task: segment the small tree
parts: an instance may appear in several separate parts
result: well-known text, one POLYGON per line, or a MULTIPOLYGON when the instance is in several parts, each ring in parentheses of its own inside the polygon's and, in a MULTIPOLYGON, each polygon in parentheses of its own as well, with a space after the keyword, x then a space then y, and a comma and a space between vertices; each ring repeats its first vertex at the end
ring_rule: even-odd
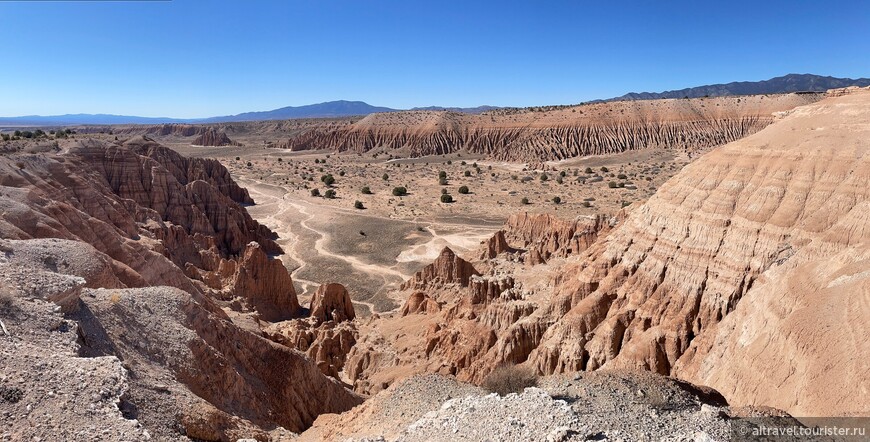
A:
POLYGON ((542 173, 540 176, 540 181, 544 182, 548 180, 549 178, 547 174, 546 173, 542 173))
POLYGON ((447 177, 447 173, 444 171, 440 171, 438 175, 439 179, 446 179, 447 177))
POLYGON ((389 175, 386 173, 385 172, 382 176, 382 179, 385 181, 389 180, 389 175))
POLYGON ((442 194, 440 198, 440 201, 443 203, 451 203, 454 201, 452 196, 448 194, 442 194))
POLYGON ((329 189, 325 192, 324 197, 330 199, 334 199, 336 196, 336 191, 333 189, 329 189))
POLYGON ((320 196, 320 192, 319 189, 315 188, 313 190, 312 188, 310 192, 312 197, 318 197, 320 196))
POLYGON ((362 194, 371 195, 372 193, 372 192, 368 186, 364 186, 363 188, 362 186, 361 192, 362 194))
POLYGON ((358 200, 354 202, 354 208, 360 210, 366 209, 365 208, 362 202, 358 200))
POLYGON ((401 197, 407 195, 407 189, 403 186, 398 186, 393 188, 392 193, 395 196, 401 197))
POLYGON ((463 185, 458 189, 458 193, 463 194, 470 194, 468 186, 463 185))
POLYGON ((332 186, 335 182, 335 178, 330 174, 326 174, 321 177, 321 181, 328 186, 332 186))

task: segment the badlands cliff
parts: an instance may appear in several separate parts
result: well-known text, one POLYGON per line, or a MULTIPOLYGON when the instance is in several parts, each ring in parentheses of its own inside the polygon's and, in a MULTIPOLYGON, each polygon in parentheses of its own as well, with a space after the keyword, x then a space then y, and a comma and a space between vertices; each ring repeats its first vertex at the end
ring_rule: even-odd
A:
POLYGON ((870 391, 855 386, 870 383, 868 333, 868 236, 870 232, 870 143, 870 90, 851 90, 794 110, 760 132, 707 153, 670 180, 646 203, 620 216, 562 221, 543 215, 519 215, 481 249, 480 260, 468 262, 444 255, 406 284, 409 298, 400 314, 371 321, 360 329, 360 339, 348 356, 346 374, 359 391, 377 391, 413 373, 439 372, 479 383, 500 364, 522 364, 544 374, 613 368, 638 368, 685 378, 720 390, 732 404, 770 406, 803 415, 866 414, 870 409, 870 391))
POLYGON ((252 219, 241 205, 254 203, 217 161, 186 158, 145 138, 136 138, 122 145, 91 140, 66 142, 50 152, 5 154, 0 159, 0 319, 3 323, 0 347, 0 388, 5 393, 0 408, 11 424, 0 430, 11 439, 130 440, 192 438, 199 440, 234 440, 250 436, 263 440, 306 429, 320 413, 345 411, 363 399, 326 375, 302 353, 264 338, 259 324, 304 316, 288 273, 280 261, 268 255, 280 252, 272 232, 252 219))
POLYGON ((299 130, 279 146, 295 150, 327 148, 337 151, 364 152, 379 148, 403 150, 410 156, 440 155, 463 149, 499 160, 534 162, 565 159, 577 156, 607 154, 646 148, 671 148, 692 150, 724 144, 756 132, 774 121, 773 113, 785 111, 818 100, 822 94, 782 95, 600 103, 545 111, 527 109, 514 111, 500 110, 477 115, 430 111, 414 111, 373 114, 358 120, 345 120, 345 125, 321 128, 314 126, 306 130, 299 130))

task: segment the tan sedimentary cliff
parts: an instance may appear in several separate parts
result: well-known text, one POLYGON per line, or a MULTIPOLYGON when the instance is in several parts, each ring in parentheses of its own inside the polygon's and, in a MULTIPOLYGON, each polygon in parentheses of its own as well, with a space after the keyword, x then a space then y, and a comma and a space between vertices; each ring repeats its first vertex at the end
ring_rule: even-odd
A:
POLYGON ((197 146, 211 146, 215 147, 226 146, 236 146, 240 144, 230 139, 225 132, 209 127, 200 133, 191 144, 197 146))
POLYGON ((870 231, 870 91, 860 90, 797 108, 757 134, 713 150, 685 168, 642 205, 619 217, 562 221, 522 214, 510 219, 502 236, 485 244, 480 256, 487 261, 473 266, 483 273, 469 278, 469 286, 434 284, 436 271, 422 272, 405 286, 418 289, 398 316, 380 318, 360 329, 360 340, 348 356, 346 372, 360 391, 375 391, 413 373, 442 372, 477 382, 502 363, 525 364, 544 374, 603 368, 639 368, 678 376, 719 389, 736 405, 771 406, 806 415, 867 414, 870 392, 854 386, 870 383, 870 370, 863 362, 870 354, 867 336, 868 239, 870 231))
POLYGON ((324 374, 339 379, 339 373, 344 367, 346 357, 357 340, 357 327, 353 320, 356 316, 350 295, 343 285, 334 283, 320 285, 313 298, 309 310, 309 317, 270 325, 265 330, 266 335, 274 341, 306 353, 324 374))
POLYGON ((464 287, 469 285, 469 281, 472 276, 479 274, 470 263, 459 257, 449 248, 449 247, 445 247, 433 263, 423 268, 410 279, 401 285, 401 290, 420 289, 434 285, 441 286, 451 284, 458 285, 464 287))
POLYGON ((375 148, 402 149, 410 156, 439 155, 463 149, 501 160, 538 162, 587 155, 607 154, 646 148, 696 149, 724 144, 756 132, 774 121, 773 113, 785 111, 818 100, 823 94, 786 94, 781 95, 668 100, 654 100, 599 103, 546 111, 522 110, 510 112, 503 110, 476 115, 434 111, 413 111, 373 114, 358 120, 343 120, 344 124, 314 125, 297 130, 289 139, 282 140, 281 147, 298 150, 327 148, 338 151, 364 152, 375 148))
MULTIPOLYGON (((240 204, 252 203, 248 193, 234 182, 226 169, 214 160, 189 159, 144 138, 138 138, 121 145, 91 140, 71 141, 58 153, 16 154, 0 157, 0 206, 3 210, 0 225, 1 236, 13 239, 58 238, 82 241, 111 257, 113 270, 120 281, 129 288, 149 285, 171 285, 192 293, 226 289, 218 282, 246 267, 235 262, 245 258, 249 243, 254 242, 261 249, 258 263, 269 263, 265 254, 280 253, 272 232, 252 219, 240 204)), ((245 284, 238 290, 229 292, 247 299, 253 308, 286 313, 299 307, 286 271, 278 261, 267 269, 285 274, 254 278, 275 283, 252 287, 245 278, 235 278, 245 284), (288 288, 275 287, 290 283, 288 288)), ((266 267, 258 264, 260 276, 267 273, 266 267)))

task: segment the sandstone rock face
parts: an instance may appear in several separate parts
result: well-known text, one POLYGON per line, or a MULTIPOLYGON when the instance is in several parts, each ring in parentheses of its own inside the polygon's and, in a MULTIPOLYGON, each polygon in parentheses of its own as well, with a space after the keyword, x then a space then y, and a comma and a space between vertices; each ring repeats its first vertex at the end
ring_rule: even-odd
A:
POLYGON ((225 132, 216 130, 216 129, 209 127, 196 137, 191 144, 197 146, 210 146, 214 147, 227 146, 237 146, 239 144, 230 139, 225 132))
POLYGON ((17 154, 0 156, 0 209, 0 232, 5 239, 57 238, 80 241, 91 245, 109 257, 112 273, 125 287, 141 287, 147 285, 172 285, 190 293, 213 292, 219 298, 223 297, 221 281, 246 267, 237 265, 241 258, 252 259, 258 268, 256 277, 252 279, 250 266, 239 280, 243 285, 231 294, 252 298, 251 305, 280 320, 299 308, 289 278, 280 262, 270 263, 265 254, 281 253, 272 232, 252 219, 240 204, 252 204, 250 196, 232 180, 227 169, 214 160, 189 159, 144 138, 137 138, 120 145, 89 140, 67 142, 59 153, 17 154), (250 242, 258 244, 259 254, 245 251, 250 242))
POLYGON ((310 315, 319 322, 333 321, 336 322, 349 321, 355 319, 355 313, 349 293, 343 285, 336 283, 328 283, 320 286, 315 293, 311 302, 310 311, 310 315))
POLYGON ((756 132, 774 121, 772 114, 819 100, 824 94, 787 94, 768 96, 728 97, 677 100, 655 100, 600 103, 546 111, 520 110, 501 110, 472 115, 441 111, 414 111, 373 114, 356 121, 348 120, 297 128, 292 137, 279 146, 296 150, 328 148, 333 150, 363 152, 375 148, 407 149, 411 156, 438 155, 463 149, 502 160, 537 162, 563 159, 577 156, 605 154, 645 148, 664 148, 695 149, 725 144, 756 132))
POLYGON ((186 437, 204 440, 277 439, 307 428, 318 414, 340 412, 359 404, 362 399, 321 374, 320 370, 303 355, 236 326, 210 298, 168 287, 92 289, 84 286, 102 283, 120 285, 111 275, 110 258, 83 242, 51 239, 4 241, 0 269, 0 313, 5 329, 0 347, 0 370, 16 376, 3 378, 1 386, 15 385, 25 400, 0 405, 15 416, 3 430, 16 439, 146 439, 174 440, 186 437), (37 425, 23 416, 33 413, 53 417, 37 425), (78 304, 76 308, 62 313, 49 301, 78 304), (78 290, 74 299, 69 299, 70 286, 78 290))
POLYGON ((259 244, 251 241, 246 248, 242 258, 238 261, 226 261, 225 269, 234 267, 232 275, 224 284, 225 290, 229 290, 233 296, 247 300, 250 304, 252 310, 256 310, 262 319, 273 322, 289 319, 300 316, 301 310, 291 277, 280 260, 269 258, 263 251, 259 244))
POLYGON ((480 274, 469 262, 457 256, 449 247, 445 247, 442 251, 437 259, 431 264, 425 267, 402 285, 400 290, 421 289, 431 286, 441 286, 449 284, 455 284, 463 287, 468 286, 471 276, 480 274))
MULTIPOLYGON (((533 214, 525 212, 510 216, 505 229, 510 241, 528 252, 527 258, 531 264, 543 264, 552 257, 566 257, 573 254, 581 253, 595 243, 599 236, 607 233, 611 227, 624 218, 624 212, 612 218, 601 215, 589 217, 582 217, 572 220, 564 220, 548 214, 533 214)), ((496 240, 497 234, 490 241, 496 240)))

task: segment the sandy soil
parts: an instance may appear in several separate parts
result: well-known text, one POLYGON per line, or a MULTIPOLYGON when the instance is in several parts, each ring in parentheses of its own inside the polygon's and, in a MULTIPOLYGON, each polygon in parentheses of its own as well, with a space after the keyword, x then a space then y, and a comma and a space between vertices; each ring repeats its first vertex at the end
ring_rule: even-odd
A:
POLYGON ((491 161, 465 153, 408 159, 393 158, 385 152, 354 153, 298 152, 256 147, 201 147, 163 141, 185 155, 218 158, 227 166, 237 181, 248 189, 257 204, 247 208, 253 217, 277 232, 286 254, 281 257, 292 275, 304 306, 321 282, 339 282, 348 287, 360 315, 396 310, 405 300, 392 298, 401 282, 435 258, 446 245, 461 254, 474 249, 499 228, 510 215, 519 211, 549 212, 566 218, 597 213, 614 213, 624 205, 647 199, 657 187, 693 159, 686 154, 654 149, 548 163, 544 170, 530 170, 522 164, 491 161), (330 188, 336 192, 336 198, 312 197, 312 188, 324 195, 330 188), (405 197, 393 196, 392 189, 402 185, 409 191, 405 197), (448 204, 439 201, 444 190, 456 200, 448 204), (329 187, 320 178, 331 174, 336 181, 329 187), (447 185, 438 182, 441 171, 447 173, 447 185), (459 194, 461 185, 469 187, 469 194, 459 194), (361 202, 365 209, 354 209, 355 201, 361 202), (368 187, 372 194, 363 194, 362 187, 368 187), (558 205, 551 200, 557 196, 562 200, 558 205))

